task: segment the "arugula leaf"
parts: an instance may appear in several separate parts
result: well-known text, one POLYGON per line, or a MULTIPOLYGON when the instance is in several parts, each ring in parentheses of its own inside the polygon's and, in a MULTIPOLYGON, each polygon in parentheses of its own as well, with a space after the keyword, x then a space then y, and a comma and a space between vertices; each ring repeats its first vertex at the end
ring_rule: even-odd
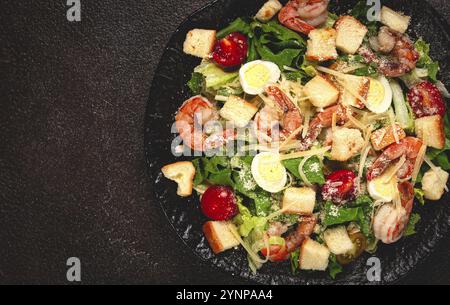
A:
POLYGON ((420 221, 421 217, 420 215, 416 213, 412 213, 408 224, 404 232, 403 236, 405 237, 410 236, 416 233, 415 228, 418 222, 420 221))
MULTIPOLYGON (((303 171, 306 177, 310 183, 315 184, 323 185, 325 182, 325 178, 323 172, 323 168, 322 164, 317 156, 313 156, 306 161, 303 167, 303 171)), ((298 158, 292 159, 282 161, 283 165, 285 166, 287 170, 297 178, 303 180, 300 175, 299 170, 299 165, 303 158, 298 158)))
POLYGON ((203 74, 197 72, 193 72, 191 78, 188 82, 187 84, 193 94, 198 95, 196 94, 200 94, 204 87, 205 83, 205 78, 203 75, 203 74))
POLYGON ((217 31, 216 37, 219 39, 223 38, 229 34, 233 32, 240 32, 243 34, 247 35, 251 32, 250 24, 239 17, 232 22, 225 28, 218 32, 217 31))
POLYGON ((329 274, 332 279, 335 279, 337 275, 343 271, 343 267, 338 263, 335 255, 333 254, 331 254, 329 258, 329 263, 328 268, 329 274))

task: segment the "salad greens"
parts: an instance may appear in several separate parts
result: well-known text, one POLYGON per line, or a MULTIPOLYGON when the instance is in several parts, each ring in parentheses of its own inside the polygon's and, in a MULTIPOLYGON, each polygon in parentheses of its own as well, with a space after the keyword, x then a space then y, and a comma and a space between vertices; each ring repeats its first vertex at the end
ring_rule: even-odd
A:
MULTIPOLYGON (((251 270, 255 272, 265 262, 260 255, 273 248, 286 255, 279 260, 290 260, 291 269, 294 274, 300 269, 299 260, 302 252, 299 248, 287 250, 290 238, 283 237, 296 232, 296 226, 307 217, 316 219, 307 235, 316 242, 314 246, 332 249, 326 230, 343 232, 337 226, 345 228, 352 241, 354 250, 348 250, 344 255, 353 255, 358 243, 353 240, 359 238, 366 252, 373 253, 377 250, 378 238, 385 242, 379 233, 375 234, 372 224, 378 206, 389 201, 368 186, 371 181, 367 174, 384 148, 376 151, 371 136, 375 130, 396 123, 410 136, 415 136, 415 118, 413 110, 405 95, 406 90, 425 80, 432 81, 441 92, 446 88, 438 81, 439 63, 430 58, 430 45, 421 38, 415 41, 414 45, 420 56, 415 68, 403 76, 386 79, 375 62, 367 63, 365 58, 358 54, 344 54, 339 47, 338 59, 321 62, 311 61, 306 58, 307 37, 282 25, 277 18, 267 21, 239 17, 216 34, 217 39, 229 37, 226 42, 230 43, 233 36, 246 36, 249 49, 243 48, 240 55, 247 53, 239 62, 240 70, 236 66, 216 64, 213 58, 205 59, 195 68, 187 85, 191 92, 221 102, 230 101, 229 96, 237 94, 254 114, 270 104, 266 99, 281 104, 277 97, 264 93, 268 85, 274 84, 286 97, 283 101, 295 99, 293 108, 278 109, 274 117, 298 109, 301 114, 311 112, 309 119, 319 118, 318 112, 326 112, 328 106, 340 103, 355 111, 351 114, 356 122, 348 121, 358 127, 364 146, 346 159, 332 158, 332 152, 323 150, 331 141, 327 132, 334 132, 334 128, 341 128, 341 122, 327 123, 320 121, 320 128, 332 127, 321 133, 309 147, 325 151, 319 153, 295 154, 278 159, 278 154, 288 154, 296 150, 273 150, 278 168, 266 170, 269 187, 260 181, 263 175, 254 169, 269 165, 257 163, 259 156, 231 154, 196 157, 192 162, 196 172, 192 183, 200 194, 212 186, 228 186, 236 201, 234 205, 238 212, 225 219, 235 226, 249 255, 248 259, 251 270), (314 90, 309 95, 304 85, 320 73, 325 79, 328 72, 333 76, 326 80, 342 92, 348 89, 330 69, 344 73, 372 78, 363 104, 372 111, 350 107, 341 100, 332 102, 323 107, 313 103, 314 90), (271 63, 260 70, 270 70, 268 76, 257 70, 256 77, 241 65, 256 60, 271 63), (253 91, 247 88, 244 75, 248 72, 250 83, 258 83, 264 76, 271 77, 274 73, 278 82, 267 82, 253 91), (392 91, 392 107, 380 110, 370 108, 367 103, 370 96, 379 103, 390 102, 390 91, 392 91), (306 210, 289 210, 286 202, 291 200, 284 190, 294 187, 292 201, 306 210), (351 196, 336 199, 331 196, 341 192, 351 196), (313 199, 301 196, 303 191, 314 194, 313 199), (394 111, 394 122, 391 122, 392 114, 388 117, 385 110, 394 111), (338 180, 333 180, 332 175, 341 172, 338 180), (341 71, 332 65, 349 68, 341 71), (303 158, 294 158, 299 155, 311 157, 303 158), (376 78, 384 81, 372 82, 376 78), (277 178, 280 173, 284 180, 277 178), (333 191, 326 192, 327 187, 333 191)), ((445 146, 441 149, 428 147, 425 154, 434 164, 445 170, 450 170, 450 122, 447 114, 444 118, 445 146)), ((348 13, 363 23, 369 31, 362 42, 370 47, 368 37, 376 35, 382 23, 376 21, 368 21, 367 16, 370 7, 365 0, 360 2, 348 13)), ((330 254, 327 269, 332 279, 336 278, 346 264, 341 255, 330 254)), ((424 174, 430 168, 425 162, 421 167, 415 182, 414 197, 421 205, 425 204, 425 192, 420 186, 424 174)), ((414 235, 421 216, 416 213, 412 213, 402 236, 414 235)), ((318 28, 332 28, 339 16, 329 11, 327 21, 318 28)), ((249 148, 256 137, 249 132, 235 141, 243 141, 249 148)), ((242 106, 227 117, 218 111, 220 124, 232 117, 241 115, 242 106)), ((263 147, 265 143, 259 143, 262 148, 254 148, 262 154, 267 151, 272 152, 271 147, 263 147)), ((275 117, 279 126, 284 129, 282 118, 275 117)), ((356 129, 356 127, 344 125, 342 129, 356 129)), ((318 90, 327 90, 326 82, 318 90)), ((215 103, 216 111, 221 107, 222 103, 215 103)), ((376 56, 385 56, 372 50, 376 56)), ((299 136, 295 135, 298 141, 304 140, 299 136)), ((210 132, 206 131, 204 135, 209 136, 210 132)))

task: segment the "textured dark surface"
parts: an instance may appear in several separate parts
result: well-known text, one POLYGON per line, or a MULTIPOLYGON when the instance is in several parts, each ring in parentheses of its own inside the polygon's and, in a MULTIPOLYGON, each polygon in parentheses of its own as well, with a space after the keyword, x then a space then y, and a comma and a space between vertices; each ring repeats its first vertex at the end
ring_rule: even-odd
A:
MULTIPOLYGON (((247 282, 210 266, 197 258, 174 233, 161 210, 159 203, 154 201, 151 190, 153 183, 147 175, 143 149, 144 114, 154 70, 172 33, 186 16, 210 1, 151 0, 147 1, 82 1, 82 22, 69 24, 65 16, 65 1, 39 2, 4 0, 0 5, 0 85, 2 96, 0 118, 0 281, 4 283, 65 283, 66 259, 71 256, 80 257, 82 264, 82 279, 84 283, 187 283, 191 284, 214 283, 219 284, 247 282)), ((449 237, 440 242, 435 252, 404 279, 402 283, 450 283, 449 237)), ((435 7, 449 19, 450 11, 446 0, 433 0, 435 7)))

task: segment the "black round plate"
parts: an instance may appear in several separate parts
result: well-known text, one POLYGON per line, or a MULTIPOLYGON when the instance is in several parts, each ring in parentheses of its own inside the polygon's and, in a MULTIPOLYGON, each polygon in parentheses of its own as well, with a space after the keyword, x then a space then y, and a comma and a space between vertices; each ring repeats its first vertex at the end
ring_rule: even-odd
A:
MULTIPOLYGON (((199 64, 199 59, 183 54, 182 48, 186 33, 193 28, 203 28, 220 29, 239 16, 252 16, 265 1, 217 0, 193 14, 179 26, 169 41, 155 74, 147 107, 145 126, 145 151, 151 179, 154 183, 153 187, 155 202, 159 202, 166 215, 168 220, 184 243, 202 259, 221 269, 242 277, 266 284, 368 284, 366 263, 369 255, 365 255, 349 266, 333 280, 324 272, 302 272, 296 275, 291 274, 289 264, 267 264, 256 274, 252 274, 247 265, 247 260, 245 250, 227 251, 217 256, 212 253, 202 233, 201 226, 206 220, 199 208, 199 200, 196 195, 186 199, 176 196, 176 184, 163 178, 160 170, 162 166, 181 159, 173 156, 171 152, 171 143, 177 134, 171 132, 174 115, 181 103, 191 96, 186 84, 194 67, 199 64)), ((403 239, 397 243, 389 246, 381 245, 375 255, 381 260, 382 276, 380 283, 392 283, 408 273, 435 248, 439 240, 448 230, 450 222, 449 194, 440 201, 428 203, 423 207, 416 203, 415 210, 421 214, 422 218, 417 227, 417 234, 403 239)), ((434 59, 439 61, 441 66, 441 79, 448 88, 450 84, 449 67, 450 34, 446 23, 426 1, 396 0, 382 3, 413 17, 408 33, 414 38, 422 36, 427 42, 431 42, 431 54, 434 59)), ((356 1, 332 1, 330 11, 343 14, 355 5, 356 1)))

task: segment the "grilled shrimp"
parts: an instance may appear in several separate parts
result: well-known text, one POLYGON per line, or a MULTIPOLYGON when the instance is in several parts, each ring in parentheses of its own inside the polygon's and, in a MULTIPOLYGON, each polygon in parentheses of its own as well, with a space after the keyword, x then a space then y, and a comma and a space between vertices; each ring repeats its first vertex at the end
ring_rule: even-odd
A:
POLYGON ((419 54, 411 40, 405 35, 392 30, 387 27, 381 27, 377 37, 373 37, 369 39, 371 47, 376 51, 379 51, 386 54, 379 57, 374 52, 369 46, 365 45, 358 50, 358 54, 362 55, 367 63, 375 62, 378 66, 378 71, 388 77, 399 77, 409 72, 415 68, 420 55, 419 54))
MULTIPOLYGON (((297 227, 295 231, 291 232, 285 239, 285 245, 271 245, 269 249, 269 254, 266 248, 263 248, 261 251, 264 256, 269 255, 269 261, 283 261, 288 259, 290 254, 294 251, 299 247, 300 247, 304 240, 312 234, 315 226, 317 222, 317 218, 312 215, 310 216, 303 216, 299 218, 300 222, 297 227)), ((280 233, 283 231, 279 231, 275 233, 280 233)))
POLYGON ((328 13, 328 0, 290 0, 282 9, 279 14, 279 20, 282 24, 291 29, 307 35, 311 30, 327 21, 328 13))
POLYGON ((414 168, 415 161, 419 151, 423 143, 420 139, 412 137, 407 137, 402 139, 398 143, 394 143, 387 147, 383 152, 367 170, 367 180, 369 181, 381 175, 389 166, 400 158, 404 155, 406 158, 405 162, 402 166, 397 173, 397 178, 404 179, 410 176, 414 168))
POLYGON ((205 123, 216 121, 219 116, 216 108, 207 99, 200 96, 195 96, 185 101, 178 111, 175 118, 177 129, 184 143, 191 148, 198 151, 204 151, 221 147, 229 141, 235 139, 236 135, 234 129, 227 129, 211 135, 207 135, 204 130, 205 123))
POLYGON ((384 204, 378 211, 374 217, 373 226, 374 233, 376 238, 387 244, 393 243, 397 241, 401 238, 408 223, 413 206, 414 194, 413 185, 409 182, 404 182, 397 185, 400 194, 401 206, 396 206, 392 203, 384 204))
POLYGON ((268 104, 258 112, 255 117, 255 130, 259 143, 265 143, 276 142, 284 139, 297 129, 302 126, 302 117, 299 110, 284 92, 279 88, 275 86, 269 86, 266 90, 267 95, 273 98, 276 107, 272 107, 268 104))
POLYGON ((324 111, 319 113, 314 119, 310 122, 307 134, 305 137, 300 140, 301 144, 299 148, 301 150, 306 150, 310 148, 321 132, 323 128, 329 127, 332 125, 332 121, 333 113, 336 113, 336 120, 338 124, 344 123, 347 119, 347 111, 344 106, 338 104, 324 109, 324 111))

